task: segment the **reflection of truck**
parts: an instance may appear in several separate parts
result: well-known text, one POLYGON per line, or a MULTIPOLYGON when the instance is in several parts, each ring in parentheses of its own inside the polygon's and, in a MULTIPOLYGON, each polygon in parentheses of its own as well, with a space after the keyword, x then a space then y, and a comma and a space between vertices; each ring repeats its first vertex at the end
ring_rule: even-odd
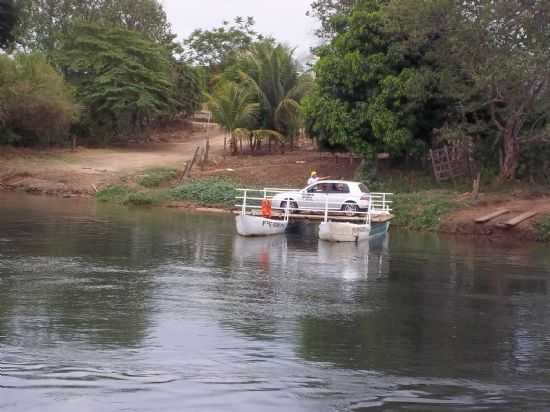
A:
POLYGON ((287 205, 294 210, 321 210, 325 209, 328 200, 328 210, 339 210, 351 213, 368 209, 370 198, 368 188, 362 183, 358 182, 335 180, 319 181, 299 191, 291 191, 277 194, 272 198, 273 207, 276 208, 286 209, 287 205))

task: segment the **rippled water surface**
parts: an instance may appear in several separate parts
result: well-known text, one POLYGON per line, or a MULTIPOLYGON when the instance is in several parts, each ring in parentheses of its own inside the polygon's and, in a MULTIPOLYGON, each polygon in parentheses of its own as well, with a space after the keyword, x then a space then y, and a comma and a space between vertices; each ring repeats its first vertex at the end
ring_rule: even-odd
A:
POLYGON ((247 239, 236 237, 231 216, 191 214, 167 210, 140 211, 96 206, 89 202, 0 194, 0 411, 539 411, 550 410, 550 254, 545 246, 507 246, 394 231, 386 238, 364 245, 319 243, 311 226, 299 228, 284 237, 247 239))

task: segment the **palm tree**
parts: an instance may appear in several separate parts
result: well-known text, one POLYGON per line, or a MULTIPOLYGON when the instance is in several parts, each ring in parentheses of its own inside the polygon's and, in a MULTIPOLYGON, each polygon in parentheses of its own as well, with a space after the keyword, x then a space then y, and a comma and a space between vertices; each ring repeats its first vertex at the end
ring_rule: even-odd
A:
MULTIPOLYGON (((249 127, 255 120, 260 108, 259 104, 254 101, 255 95, 243 85, 239 85, 233 82, 224 82, 209 99, 208 106, 212 113, 214 119, 226 132, 226 138, 229 134, 229 139, 232 149, 232 153, 235 154, 237 150, 237 146, 234 134, 235 129, 249 127)), ((224 156, 226 152, 227 139, 224 137, 224 156)))
POLYGON ((288 137, 292 147, 294 138, 302 124, 302 120, 300 102, 312 85, 312 77, 308 74, 300 74, 299 65, 293 56, 294 50, 282 45, 274 45, 270 40, 256 44, 246 55, 242 64, 241 77, 243 83, 248 85, 257 95, 261 105, 262 128, 266 130, 273 130, 288 137))

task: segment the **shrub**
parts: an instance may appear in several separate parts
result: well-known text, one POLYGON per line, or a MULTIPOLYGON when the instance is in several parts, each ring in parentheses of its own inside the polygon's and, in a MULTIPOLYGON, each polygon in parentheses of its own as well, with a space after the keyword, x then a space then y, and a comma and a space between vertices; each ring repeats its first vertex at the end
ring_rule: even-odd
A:
POLYGON ((48 145, 52 143, 61 142, 67 138, 71 124, 78 116, 78 107, 74 102, 71 90, 66 84, 62 76, 47 62, 45 57, 39 54, 25 54, 21 53, 12 58, 5 55, 0 55, 0 105, 2 109, 0 117, 0 143, 27 145, 31 145, 39 143, 48 145))
POLYGON ((237 194, 236 187, 236 183, 230 180, 217 178, 211 178, 204 180, 196 180, 175 188, 171 192, 172 197, 176 200, 189 201, 193 201, 205 204, 224 204, 228 205, 233 203, 237 194))
POLYGON ((101 202, 121 202, 127 197, 130 192, 128 188, 120 186, 109 186, 99 191, 96 195, 96 199, 101 202))
POLYGON ((177 170, 172 168, 158 168, 150 170, 145 174, 141 176, 137 179, 137 183, 142 186, 146 188, 158 188, 162 184, 176 177, 177 173, 177 170))
POLYGON ((452 194, 445 192, 438 193, 424 192, 404 194, 395 195, 394 203, 395 225, 414 230, 438 231, 442 217, 463 205, 454 200, 452 194))
POLYGON ((537 241, 544 242, 550 242, 550 216, 546 216, 537 220, 534 224, 534 228, 537 241))
POLYGON ((146 192, 130 192, 126 197, 123 202, 124 205, 131 206, 151 206, 159 200, 155 198, 153 194, 146 192))

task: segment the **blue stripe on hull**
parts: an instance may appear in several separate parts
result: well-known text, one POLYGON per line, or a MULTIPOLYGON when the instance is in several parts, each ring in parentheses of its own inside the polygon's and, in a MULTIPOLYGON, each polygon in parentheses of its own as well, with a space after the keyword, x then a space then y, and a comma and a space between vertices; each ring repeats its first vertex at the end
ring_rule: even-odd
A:
POLYGON ((390 222, 385 222, 383 223, 372 223, 370 234, 370 237, 372 237, 385 234, 388 232, 389 228, 390 222))

